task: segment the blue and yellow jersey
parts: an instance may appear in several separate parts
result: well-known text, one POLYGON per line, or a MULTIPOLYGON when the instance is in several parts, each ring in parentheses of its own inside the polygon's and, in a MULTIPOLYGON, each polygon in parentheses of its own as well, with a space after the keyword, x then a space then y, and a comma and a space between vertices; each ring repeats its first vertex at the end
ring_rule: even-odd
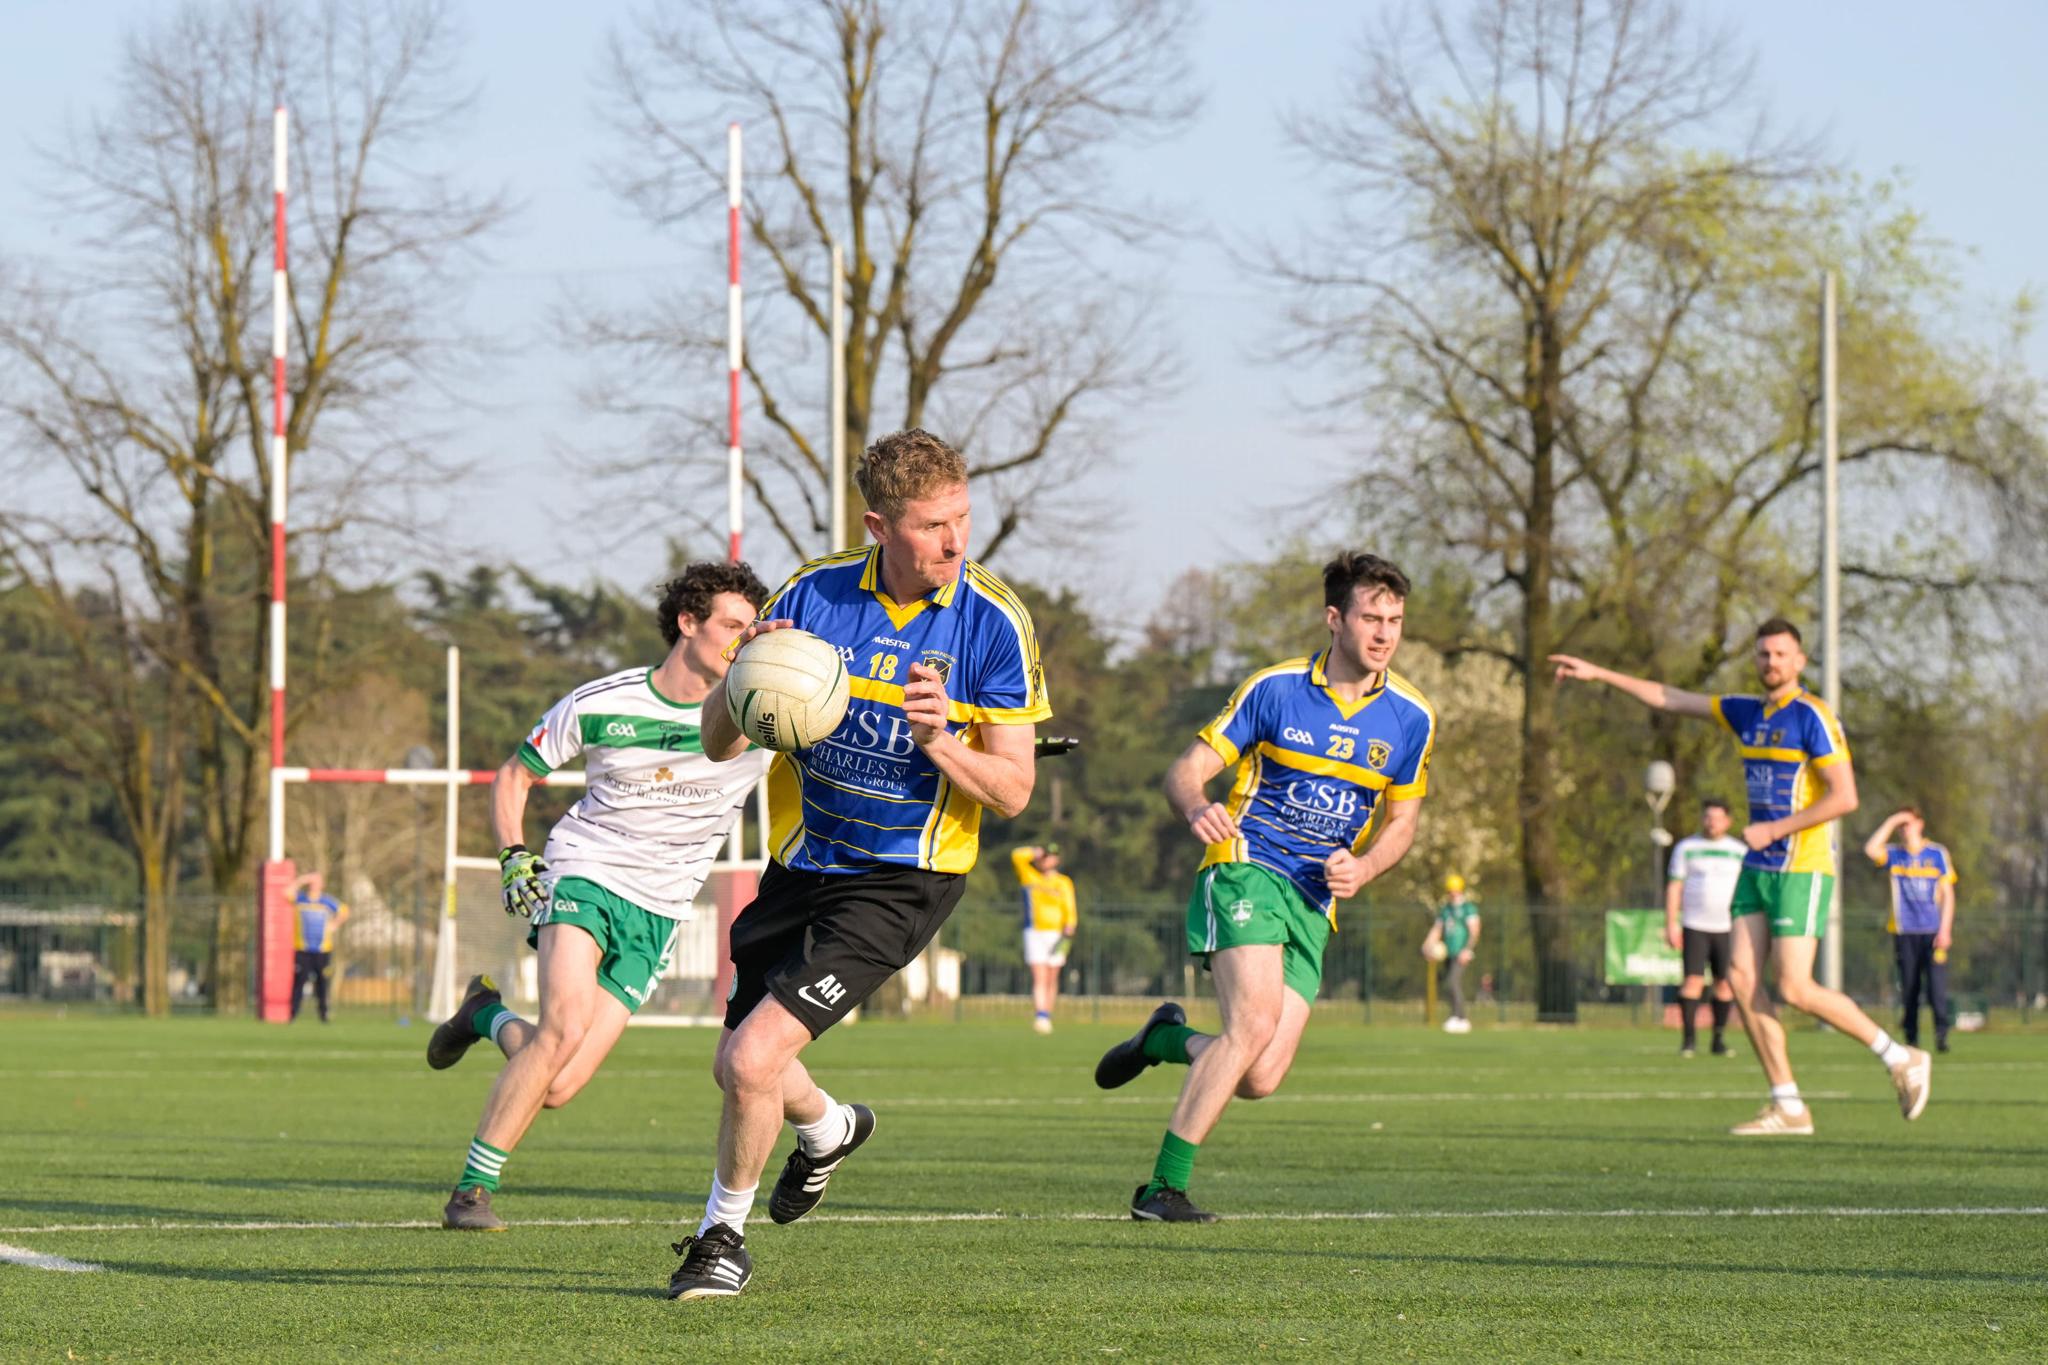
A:
POLYGON ((1925 842, 1917 854, 1899 845, 1888 845, 1879 864, 1887 869, 1891 881, 1893 911, 1886 930, 1892 933, 1936 933, 1940 930, 1941 912, 1937 891, 1941 885, 1954 885, 1958 880, 1951 857, 1943 844, 1925 842))
POLYGON ((846 716, 832 736, 809 748, 778 757, 769 777, 773 858, 793 870, 852 874, 885 864, 964 874, 976 861, 982 807, 947 780, 914 741, 901 704, 911 664, 924 663, 941 673, 951 703, 947 728, 978 750, 984 726, 1034 724, 1052 715, 1034 629, 1026 608, 1010 589, 986 569, 968 560, 956 581, 903 605, 892 601, 882 584, 880 545, 823 557, 805 565, 762 607, 762 619, 787 619, 837 647, 849 671, 851 698, 846 716))
POLYGON ((347 909, 331 895, 312 899, 302 888, 296 896, 294 923, 294 950, 299 951, 332 952, 335 930, 347 909))
POLYGON ((1058 930, 1070 938, 1077 929, 1077 899, 1073 880, 1064 873, 1040 871, 1035 865, 1030 847, 1013 849, 1011 856, 1013 869, 1022 890, 1023 906, 1023 928, 1030 930, 1058 930))
POLYGON ((1334 903, 1323 872, 1324 858, 1341 847, 1360 852, 1366 845, 1383 802, 1419 799, 1424 795, 1435 726, 1434 712, 1418 690, 1390 670, 1356 702, 1342 700, 1327 686, 1327 649, 1313 658, 1294 659, 1261 671, 1244 682, 1199 737, 1237 770, 1225 805, 1241 832, 1237 839, 1209 846, 1202 867, 1231 862, 1255 863, 1286 877, 1335 923, 1334 903))
MULTIPOLYGON (((1846 738, 1836 717, 1821 699, 1802 689, 1779 706, 1764 697, 1728 694, 1714 699, 1715 716, 1734 734, 1744 763, 1751 824, 1783 819, 1814 804, 1824 791, 1817 770, 1850 760, 1846 738)), ((1834 874, 1838 868, 1831 824, 1806 829, 1746 855, 1743 866, 1760 871, 1834 874)))

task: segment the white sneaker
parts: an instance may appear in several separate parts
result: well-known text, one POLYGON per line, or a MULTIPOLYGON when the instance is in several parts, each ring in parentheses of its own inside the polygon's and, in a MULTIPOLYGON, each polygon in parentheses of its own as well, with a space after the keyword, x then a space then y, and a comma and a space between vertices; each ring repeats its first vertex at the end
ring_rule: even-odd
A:
POLYGON ((1774 1101, 1765 1105, 1754 1120, 1730 1128, 1730 1134, 1740 1136, 1775 1135, 1814 1135, 1814 1126, 1811 1107, 1806 1107, 1796 1118, 1788 1114, 1774 1101))
POLYGON ((1050 1034, 1053 1030, 1053 1025, 1050 1017, 1042 1016, 1034 1016, 1033 1027, 1034 1031, 1039 1034, 1050 1034))
POLYGON ((1453 1017, 1446 1020, 1443 1026, 1445 1032, 1453 1034, 1464 1034, 1470 1032, 1471 1026, 1469 1019, 1458 1017, 1453 1017))
POLYGON ((1926 1051, 1916 1048, 1909 1048, 1908 1060, 1890 1069, 1903 1117, 1909 1122, 1918 1118, 1928 1103, 1931 1091, 1931 1056, 1926 1051))

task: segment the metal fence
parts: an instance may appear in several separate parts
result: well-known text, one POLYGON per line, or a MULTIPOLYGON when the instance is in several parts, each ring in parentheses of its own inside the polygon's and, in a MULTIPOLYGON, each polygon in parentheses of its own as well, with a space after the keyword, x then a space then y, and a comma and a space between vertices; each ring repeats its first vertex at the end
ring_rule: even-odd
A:
MULTIPOLYGON (((1463 985, 1474 1014, 1510 1022, 1628 1019, 1676 994, 1675 989, 1609 985, 1604 976, 1606 907, 1551 909, 1540 912, 1564 951, 1551 990, 1541 990, 1535 918, 1525 907, 1482 906, 1482 933, 1463 985)), ((1176 903, 1095 905, 1084 912, 1062 978, 1062 1009, 1096 1017, 1121 1017, 1162 998, 1203 999, 1212 995, 1203 970, 1186 948, 1184 907, 1176 903)), ((1432 920, 1425 910, 1346 906, 1327 948, 1318 1011, 1350 1011, 1363 1020, 1421 1020, 1433 967, 1418 951, 1432 920)), ((2031 1023, 2048 1008, 2048 914, 1990 913, 1960 916, 1949 961, 1951 994, 1958 1013, 1982 1016, 1986 1025, 2031 1023)), ((961 954, 958 1014, 1029 1011, 1030 985, 1014 903, 963 906, 944 929, 940 942, 961 954)), ((1884 1023, 1897 1013, 1900 999, 1892 936, 1885 929, 1887 909, 1843 907, 1844 989, 1884 1023)))
MULTIPOLYGON (((145 927, 139 898, 0 896, 0 1003, 32 1001, 138 1008, 145 927)), ((1555 990, 1541 993, 1532 917, 1523 907, 1481 906, 1483 930, 1464 986, 1477 1018, 1540 1023, 1539 996, 1571 1002, 1566 1017, 1593 1022, 1637 1017, 1658 993, 1604 981, 1604 907, 1544 911, 1566 948, 1555 990)), ((1212 996, 1205 974, 1186 949, 1183 905, 1161 902, 1086 906, 1062 979, 1062 1014, 1113 1019, 1141 1012, 1163 997, 1198 1003, 1212 996)), ((1430 917, 1420 909, 1346 906, 1328 947, 1318 1011, 1347 1012, 1364 1021, 1421 1020, 1432 966, 1418 954, 1430 917)), ((1949 980, 1959 1013, 1979 1015, 1990 1028, 2032 1022, 2048 1010, 2048 913, 1966 912, 1958 916, 1949 980)), ((343 1011, 406 1017, 425 1009, 437 922, 431 908, 408 904, 359 910, 337 933, 332 976, 333 1002, 343 1011)), ((174 1008, 249 1013, 254 899, 204 895, 173 898, 169 918, 170 995, 174 1008)), ((961 1016, 1029 1014, 1030 978, 1023 961, 1014 901, 964 903, 944 928, 936 946, 958 956, 929 979, 942 983, 946 998, 923 1004, 961 1016)), ((1883 1023, 1898 1009, 1898 982, 1884 908, 1844 906, 1844 987, 1883 1023)), ((904 993, 898 989, 870 1015, 894 1014, 904 993)))

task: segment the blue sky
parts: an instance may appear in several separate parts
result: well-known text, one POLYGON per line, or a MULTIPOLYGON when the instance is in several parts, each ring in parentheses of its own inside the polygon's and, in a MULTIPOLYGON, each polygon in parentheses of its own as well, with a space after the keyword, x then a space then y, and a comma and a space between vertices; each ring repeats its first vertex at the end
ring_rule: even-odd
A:
MULTIPOLYGON (((478 471, 445 506, 424 506, 450 533, 443 564, 473 552, 516 555, 540 573, 575 580, 597 573, 636 586, 660 567, 658 538, 591 549, 575 523, 550 526, 544 489, 587 422, 573 391, 580 363, 551 337, 547 317, 568 286, 623 287, 702 264, 646 232, 594 181, 593 162, 615 146, 593 111, 592 77, 606 29, 626 21, 628 5, 608 1, 462 5, 469 36, 466 73, 481 85, 481 102, 447 158, 482 183, 505 183, 525 205, 480 277, 469 317, 522 349, 478 397, 485 411, 463 424, 454 453, 478 460, 478 471)), ((2048 281, 2037 247, 2048 204, 2041 143, 2048 130, 2048 91, 2032 68, 2048 47, 2048 6, 2019 3, 1720 4, 1698 5, 1702 17, 1727 17, 1759 55, 1759 85, 1779 119, 1827 133, 1829 148, 1865 175, 1903 174, 1936 233, 1961 246, 1968 304, 1986 315, 2019 290, 2048 281)), ((1120 462, 1094 475, 1093 492, 1122 506, 1118 530, 1089 555, 1024 555, 1002 565, 1012 576, 1109 587, 1100 599, 1118 613, 1144 614, 1167 581, 1190 564, 1254 554, 1302 526, 1291 510, 1364 458, 1358 441, 1305 425, 1290 398, 1316 381, 1261 362, 1278 335, 1283 304, 1209 239, 1183 246, 1172 269, 1168 321, 1184 346, 1188 381, 1179 398, 1133 417, 1120 462)), ((1376 3, 1273 0, 1258 5, 1210 0, 1193 51, 1207 106, 1191 132, 1128 167, 1135 186, 1195 207, 1222 240, 1286 233, 1325 209, 1312 175, 1286 152, 1276 117, 1287 105, 1331 96, 1376 3)), ((40 175, 30 144, 58 140, 67 116, 84 116, 109 96, 122 32, 172 8, 155 0, 12 0, 0 79, 0 254, 64 257, 66 226, 49 220, 32 190, 40 175)), ((762 543, 764 575, 790 567, 762 543)), ((2030 358, 2048 373, 2048 342, 2036 337, 2030 358)), ((716 210, 705 220, 709 243, 723 232, 716 210)))

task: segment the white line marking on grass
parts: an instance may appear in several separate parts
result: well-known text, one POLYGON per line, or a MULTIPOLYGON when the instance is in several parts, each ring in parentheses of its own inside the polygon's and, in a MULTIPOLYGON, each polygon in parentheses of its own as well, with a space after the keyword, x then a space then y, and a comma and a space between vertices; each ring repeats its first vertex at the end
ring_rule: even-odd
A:
MULTIPOLYGON (((1630 1091, 1573 1090, 1522 1092, 1459 1091, 1415 1092, 1373 1091, 1322 1093, 1280 1093, 1260 1101, 1260 1105, 1419 1102, 1620 1102, 1690 1100, 1757 1100, 1754 1088, 1735 1091, 1642 1090, 1630 1091)), ((983 1096, 933 1096, 882 1098, 869 1101, 872 1107, 992 1108, 1136 1104, 1156 1105, 1161 1102, 1157 1095, 1068 1095, 1060 1096, 987 1097, 983 1096)), ((1852 1097, 1849 1091, 1807 1091, 1804 1096, 1810 1100, 1846 1100, 1852 1097)))
MULTIPOLYGON (((1376 1222, 1500 1220, 1772 1218, 2015 1217, 2048 1217, 2048 1206, 1988 1206, 1880 1207, 1858 1206, 1781 1207, 1573 1209, 1555 1208, 1453 1210, 1352 1210, 1288 1211, 1234 1215, 1233 1222, 1376 1222)), ((176 1231, 272 1232, 358 1230, 401 1231, 440 1229, 441 1223, 425 1220, 384 1221, 258 1221, 236 1222, 184 1221, 59 1224, 0 1228, 5 1233, 176 1231)), ((1128 1214, 1092 1211, 1044 1213, 981 1211, 932 1213, 817 1214, 806 1221, 841 1224, 929 1224, 1026 1222, 1071 1223, 1127 1221, 1128 1214)), ((617 1218, 517 1219, 513 1228, 635 1227, 675 1228, 682 1219, 617 1218)), ((100 1270, 104 1267, 41 1256, 0 1244, 0 1252, 35 1258, 45 1269, 100 1270)), ((1 1253, 0 1260, 18 1259, 1 1253)))
POLYGON ((14 1264, 34 1269, 70 1273, 87 1273, 104 1271, 104 1267, 96 1264, 71 1260, 63 1257, 38 1253, 32 1250, 0 1242, 0 1263, 14 1264))

